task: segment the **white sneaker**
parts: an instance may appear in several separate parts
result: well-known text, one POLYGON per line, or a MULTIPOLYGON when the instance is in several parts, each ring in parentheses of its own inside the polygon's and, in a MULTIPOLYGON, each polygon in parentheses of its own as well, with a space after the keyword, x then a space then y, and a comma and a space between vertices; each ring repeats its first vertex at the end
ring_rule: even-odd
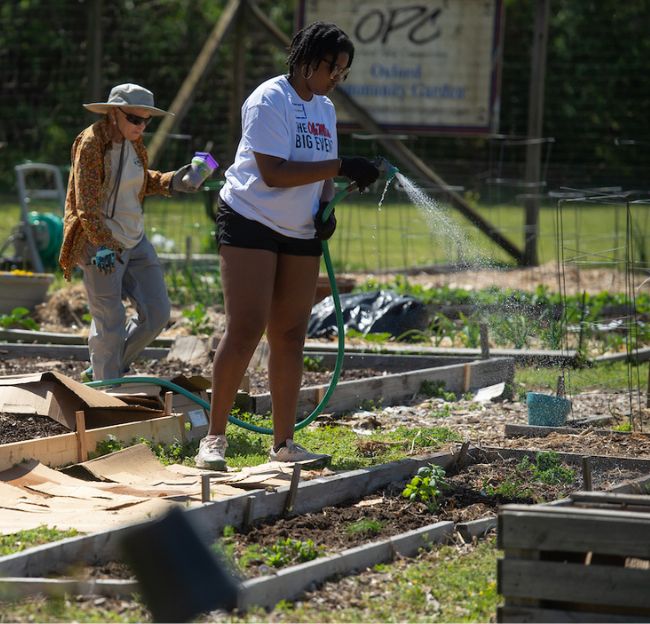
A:
POLYGON ((205 468, 215 470, 225 470, 226 466, 225 453, 228 445, 225 435, 218 435, 214 436, 207 436, 201 439, 198 452, 195 458, 195 465, 199 468, 205 468))
POLYGON ((332 456, 325 454, 312 453, 300 445, 295 443, 292 439, 286 439, 286 445, 275 451, 272 446, 269 455, 271 461, 288 462, 308 462, 310 466, 326 466, 330 461, 332 456))

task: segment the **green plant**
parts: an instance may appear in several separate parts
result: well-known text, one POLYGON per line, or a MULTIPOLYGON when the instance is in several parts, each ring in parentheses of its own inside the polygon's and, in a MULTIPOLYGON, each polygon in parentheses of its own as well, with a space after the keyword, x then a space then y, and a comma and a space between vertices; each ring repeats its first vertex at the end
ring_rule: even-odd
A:
POLYGON ((369 411, 380 410, 382 407, 383 398, 379 398, 375 400, 371 399, 363 399, 360 404, 360 409, 365 411, 369 411))
POLYGON ((267 565, 278 568, 315 559, 321 555, 324 551, 323 546, 318 546, 310 539, 303 541, 290 538, 281 539, 270 547, 264 550, 264 558, 267 565))
POLYGON ((444 390, 445 386, 445 382, 440 380, 425 380, 420 384, 419 393, 428 397, 437 398, 441 398, 448 402, 452 402, 456 400, 456 393, 444 390))
POLYGON ((141 438, 139 442, 148 445, 160 461, 165 465, 180 464, 193 464, 198 447, 198 441, 183 443, 177 440, 169 444, 153 443, 149 440, 145 438, 141 438))
POLYGON ((420 330, 416 329, 409 329, 401 334, 395 338, 396 342, 403 342, 415 344, 420 343, 429 343, 429 338, 428 334, 420 330))
POLYGON ((546 451, 536 453, 533 463, 526 455, 518 464, 517 469, 522 472, 527 472, 531 474, 532 479, 549 485, 566 484, 572 483, 575 478, 575 471, 563 465, 557 452, 553 451, 546 451))
POLYGON ((402 493, 402 496, 412 501, 417 501, 425 503, 431 512, 438 509, 439 505, 438 499, 445 484, 445 471, 441 466, 434 465, 419 468, 416 474, 407 484, 402 493))
POLYGON ((533 497, 533 492, 521 479, 510 479, 508 478, 496 486, 494 486, 486 482, 483 483, 482 488, 485 493, 489 496, 499 496, 508 499, 529 499, 533 497))
POLYGON ((33 529, 25 530, 10 534, 4 535, 0 535, 0 557, 18 552, 34 546, 52 542, 79 535, 78 531, 74 529, 69 529, 64 531, 43 525, 33 529))
POLYGON ((303 361, 303 365, 305 370, 311 372, 324 372, 328 369, 323 365, 323 357, 318 357, 304 356, 303 361))
POLYGON ((89 454, 90 458, 94 458, 109 454, 116 451, 122 450, 126 445, 113 434, 108 434, 106 438, 97 443, 95 451, 89 454))
POLYGON ((461 311, 459 314, 459 318, 462 324, 460 335, 462 341, 465 347, 470 348, 478 348, 480 345, 480 324, 471 318, 466 316, 461 311))
POLYGON ((613 431, 622 432, 631 432, 632 430, 632 423, 628 421, 620 424, 613 427, 612 428, 613 431))
POLYGON ((434 346, 438 347, 445 337, 453 338, 456 333, 456 328, 454 322, 444 314, 436 312, 433 317, 429 325, 429 330, 432 336, 434 346))
POLYGON ((383 522, 379 520, 370 518, 363 518, 351 523, 345 527, 345 532, 350 535, 373 536, 379 534, 384 526, 383 522))
POLYGON ((369 333, 365 334, 357 330, 351 329, 346 329, 346 337, 351 338, 356 338, 361 339, 367 342, 378 344, 382 344, 391 340, 392 336, 389 332, 383 332, 369 333))
POLYGON ((187 308, 183 310, 182 314, 184 318, 188 320, 190 328, 190 333, 193 335, 211 335, 214 329, 207 313, 207 310, 204 304, 199 302, 195 304, 192 308, 187 308))
POLYGON ((0 315, 0 327, 6 329, 18 329, 39 330, 39 326, 33 319, 29 317, 29 310, 24 307, 17 307, 12 309, 11 313, 0 315))

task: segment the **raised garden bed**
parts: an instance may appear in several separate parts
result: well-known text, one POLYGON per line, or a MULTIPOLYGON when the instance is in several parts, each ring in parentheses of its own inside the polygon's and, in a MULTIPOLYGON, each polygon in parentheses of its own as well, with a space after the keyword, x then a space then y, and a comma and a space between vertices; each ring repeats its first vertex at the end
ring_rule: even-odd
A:
POLYGON ((498 589, 505 599, 505 604, 498 611, 498 622, 637 622, 650 620, 650 595, 647 590, 650 577, 650 497, 623 494, 576 492, 561 507, 509 505, 501 509, 499 516, 498 547, 504 550, 505 557, 498 562, 498 589))

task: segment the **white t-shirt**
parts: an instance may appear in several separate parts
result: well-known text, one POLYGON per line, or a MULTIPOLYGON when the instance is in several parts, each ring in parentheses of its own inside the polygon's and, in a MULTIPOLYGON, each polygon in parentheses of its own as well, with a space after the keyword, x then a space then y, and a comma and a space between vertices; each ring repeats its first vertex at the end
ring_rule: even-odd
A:
POLYGON ((256 163, 254 152, 294 161, 312 162, 337 158, 336 114, 332 102, 325 96, 314 95, 310 101, 302 100, 285 76, 278 76, 263 83, 248 97, 242 108, 242 135, 234 162, 225 173, 226 182, 220 194, 224 202, 242 216, 259 222, 279 233, 295 238, 308 239, 315 237, 313 219, 316 213, 324 181, 288 188, 269 187, 264 182, 256 163))
POLYGON ((122 171, 115 201, 115 186, 119 169, 122 144, 114 143, 111 149, 111 178, 109 184, 109 195, 103 208, 106 219, 106 224, 111 231, 115 239, 123 245, 125 249, 130 249, 139 243, 144 233, 144 217, 142 207, 139 198, 139 193, 144 182, 144 171, 143 166, 131 142, 125 139, 122 157, 122 171), (115 206, 115 210, 113 214, 113 206, 115 206))

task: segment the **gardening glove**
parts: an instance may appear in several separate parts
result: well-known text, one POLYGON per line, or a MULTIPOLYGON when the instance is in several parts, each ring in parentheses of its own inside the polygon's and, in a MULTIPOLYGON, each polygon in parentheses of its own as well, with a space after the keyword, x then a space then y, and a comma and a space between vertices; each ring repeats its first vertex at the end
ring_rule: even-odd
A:
POLYGON ((106 248, 105 246, 100 246, 90 263, 96 265, 97 269, 102 273, 109 274, 113 272, 115 268, 116 255, 114 250, 106 248))
POLYGON ((371 160, 361 157, 342 157, 339 174, 348 178, 357 184, 360 192, 364 190, 379 177, 379 170, 371 160))
POLYGON ((173 176, 170 185, 170 191, 173 193, 194 193, 198 191, 200 187, 196 187, 188 182, 183 181, 183 177, 191 170, 191 164, 187 164, 178 169, 173 176))
POLYGON ((319 203, 319 207, 314 220, 315 222, 316 238, 322 241, 327 240, 333 235, 337 225, 334 208, 325 222, 323 222, 323 216, 330 202, 322 201, 319 203))

